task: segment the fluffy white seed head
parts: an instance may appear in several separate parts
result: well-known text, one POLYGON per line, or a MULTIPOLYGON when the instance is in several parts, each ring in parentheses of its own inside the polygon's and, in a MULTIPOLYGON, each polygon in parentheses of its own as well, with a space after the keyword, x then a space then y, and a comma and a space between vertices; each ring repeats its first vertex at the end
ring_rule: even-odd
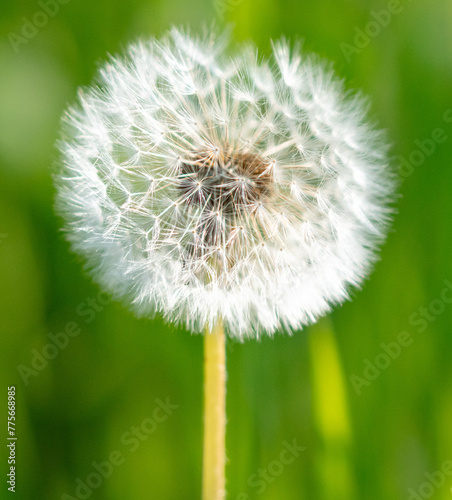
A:
POLYGON ((393 186, 380 133, 368 126, 362 98, 346 96, 341 84, 324 65, 291 49, 285 41, 275 45, 271 62, 260 61, 252 47, 227 56, 227 39, 210 32, 198 39, 176 29, 160 41, 153 39, 130 46, 126 57, 113 59, 101 69, 97 86, 80 92, 79 103, 66 113, 66 138, 60 143, 64 162, 57 175, 57 209, 65 217, 67 233, 75 251, 84 255, 94 278, 115 297, 129 303, 139 316, 153 316, 156 312, 197 332, 222 318, 230 335, 240 338, 274 332, 279 327, 289 332, 315 320, 346 299, 351 286, 358 286, 368 273, 388 226, 393 186))

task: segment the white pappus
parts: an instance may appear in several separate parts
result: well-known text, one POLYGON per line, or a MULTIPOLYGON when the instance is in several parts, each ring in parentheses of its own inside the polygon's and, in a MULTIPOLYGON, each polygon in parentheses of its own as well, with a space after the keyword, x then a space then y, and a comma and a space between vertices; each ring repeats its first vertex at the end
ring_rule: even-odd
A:
POLYGON ((127 303, 138 315, 151 317, 157 313, 198 333, 222 319, 229 335, 239 338, 255 337, 282 329, 290 332, 312 322, 348 297, 350 287, 358 286, 370 271, 390 220, 395 181, 387 165, 386 148, 381 133, 368 124, 365 100, 344 91, 342 84, 323 63, 282 41, 274 44, 271 61, 263 61, 252 46, 230 52, 228 37, 209 30, 198 38, 175 28, 161 40, 151 39, 130 46, 125 56, 111 59, 100 71, 96 85, 80 92, 78 103, 65 114, 65 132, 60 144, 63 158, 56 174, 58 212, 64 217, 67 235, 75 251, 83 255, 95 280, 115 297, 127 303))

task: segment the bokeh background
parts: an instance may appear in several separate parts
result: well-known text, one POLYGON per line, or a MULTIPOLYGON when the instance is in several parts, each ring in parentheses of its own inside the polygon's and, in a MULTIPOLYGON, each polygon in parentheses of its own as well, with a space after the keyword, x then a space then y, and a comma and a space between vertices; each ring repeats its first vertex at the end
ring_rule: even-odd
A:
POLYGON ((16 385, 18 445, 16 498, 21 499, 190 500, 200 498, 202 435, 202 338, 156 321, 137 320, 122 305, 109 302, 82 271, 80 260, 70 252, 54 212, 51 166, 57 157, 54 145, 63 108, 75 98, 78 86, 89 84, 100 62, 139 36, 161 35, 173 24, 200 29, 204 23, 234 24, 233 39, 254 41, 264 55, 271 52, 270 40, 283 36, 303 39, 305 51, 314 51, 330 61, 349 87, 361 89, 372 98, 371 116, 387 131, 392 146, 392 161, 402 178, 395 222, 374 273, 352 300, 315 326, 290 336, 228 344, 228 500, 451 499, 452 421, 452 305, 446 301, 452 296, 452 63, 452 3, 448 0, 422 1, 296 0, 107 0, 44 1, 2 0, 0 16, 0 288, 1 472, 0 499, 14 495, 6 490, 6 393, 8 385, 16 385), (39 356, 53 354, 51 336, 75 327, 81 331, 48 362, 39 356), (97 484, 93 463, 108 461, 114 451, 124 459, 97 484), (287 442, 305 448, 291 464, 281 465, 279 457, 287 442), (390 361, 382 346, 397 341, 402 331, 410 341, 390 361), (159 400, 174 405, 163 422, 152 423, 159 400), (134 427, 143 425, 149 431, 131 440, 134 427), (95 487, 76 490, 81 481, 95 487))

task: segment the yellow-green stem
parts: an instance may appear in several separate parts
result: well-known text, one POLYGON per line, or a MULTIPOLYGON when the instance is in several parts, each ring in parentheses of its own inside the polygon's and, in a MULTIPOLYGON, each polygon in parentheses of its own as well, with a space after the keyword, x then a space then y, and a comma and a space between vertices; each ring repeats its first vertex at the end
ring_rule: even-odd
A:
POLYGON ((202 500, 225 500, 225 436, 226 416, 225 407, 226 385, 225 338, 223 325, 221 321, 210 331, 206 331, 204 335, 204 434, 203 457, 203 477, 202 500))

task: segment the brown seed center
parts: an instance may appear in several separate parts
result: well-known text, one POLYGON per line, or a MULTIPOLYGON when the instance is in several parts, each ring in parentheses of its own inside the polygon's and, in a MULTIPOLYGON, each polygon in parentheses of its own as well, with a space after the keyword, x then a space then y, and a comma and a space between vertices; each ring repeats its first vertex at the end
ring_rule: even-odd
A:
POLYGON ((252 211, 257 202, 261 201, 270 195, 273 183, 271 164, 265 162, 257 155, 245 152, 231 153, 220 151, 204 152, 200 151, 193 154, 190 160, 186 160, 181 166, 180 187, 185 202, 188 206, 199 207, 207 214, 212 213, 217 213, 231 221, 242 215, 244 211, 252 211))

